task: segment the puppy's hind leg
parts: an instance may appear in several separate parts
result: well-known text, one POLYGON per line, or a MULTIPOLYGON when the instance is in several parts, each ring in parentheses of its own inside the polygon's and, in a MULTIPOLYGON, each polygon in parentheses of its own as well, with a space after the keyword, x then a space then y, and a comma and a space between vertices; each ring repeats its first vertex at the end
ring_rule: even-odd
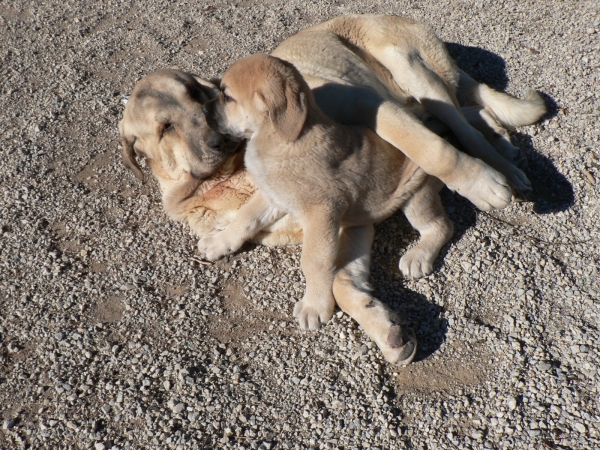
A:
POLYGON ((511 190, 505 177, 498 171, 481 161, 457 150, 445 140, 428 129, 401 105, 393 101, 380 99, 376 94, 360 96, 348 109, 355 111, 354 115, 348 115, 345 123, 371 126, 380 137, 400 150, 427 173, 440 179, 451 189, 466 197, 482 210, 488 210, 507 207, 511 199, 511 190), (374 124, 365 118, 376 118, 374 124))
POLYGON ((336 264, 339 269, 334 282, 333 292, 338 305, 342 310, 359 323, 365 332, 378 346, 389 363, 400 365, 407 365, 413 360, 417 349, 417 341, 414 332, 406 327, 399 324, 397 315, 379 300, 372 296, 371 288, 368 282, 370 271, 370 255, 374 232, 373 225, 343 229, 340 238, 340 245, 336 264))
POLYGON ((410 249, 400 260, 399 266, 402 273, 405 277, 416 279, 430 274, 433 270, 433 265, 442 247, 446 244, 453 234, 453 225, 446 215, 442 205, 439 192, 443 184, 438 178, 430 177, 425 183, 403 207, 403 211, 410 223, 420 234, 420 239, 416 246, 410 249))

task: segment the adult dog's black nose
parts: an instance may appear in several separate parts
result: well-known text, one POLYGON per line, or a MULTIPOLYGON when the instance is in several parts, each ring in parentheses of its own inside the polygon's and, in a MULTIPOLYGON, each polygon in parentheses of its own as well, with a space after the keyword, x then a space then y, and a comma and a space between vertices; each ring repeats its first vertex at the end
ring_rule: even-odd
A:
POLYGON ((214 150, 221 149, 224 143, 225 139, 225 138, 222 134, 213 132, 213 134, 212 132, 208 138, 207 137, 206 143, 210 148, 214 150))

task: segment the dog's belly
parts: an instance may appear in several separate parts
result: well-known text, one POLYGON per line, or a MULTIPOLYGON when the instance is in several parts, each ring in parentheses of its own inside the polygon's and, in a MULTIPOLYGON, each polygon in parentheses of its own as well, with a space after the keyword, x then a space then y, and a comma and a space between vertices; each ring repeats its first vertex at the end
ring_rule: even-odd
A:
POLYGON ((367 195, 348 208, 342 219, 342 226, 359 226, 374 223, 378 223, 388 218, 404 206, 404 205, 425 182, 429 176, 422 169, 408 167, 407 169, 411 173, 404 173, 408 176, 402 178, 396 187, 395 191, 391 193, 387 192, 378 192, 372 189, 367 191, 367 195))

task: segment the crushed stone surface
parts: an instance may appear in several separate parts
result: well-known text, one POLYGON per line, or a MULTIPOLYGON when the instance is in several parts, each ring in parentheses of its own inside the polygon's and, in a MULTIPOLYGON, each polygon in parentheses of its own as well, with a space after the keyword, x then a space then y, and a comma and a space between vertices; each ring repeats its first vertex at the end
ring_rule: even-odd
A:
POLYGON ((596 1, 423 1, 395 0, 170 2, 72 1, 16 2, 0 1, 0 382, 0 448, 165 449, 231 448, 448 449, 592 449, 600 447, 600 284, 598 275, 600 255, 600 9, 596 1), (542 92, 551 109, 541 123, 510 132, 527 157, 534 193, 532 201, 481 214, 467 201, 445 190, 442 201, 456 226, 455 236, 445 248, 432 275, 418 281, 404 280, 397 270, 398 259, 418 238, 400 213, 377 227, 372 273, 377 296, 402 313, 416 330, 420 345, 417 361, 405 368, 389 366, 354 322, 340 313, 318 333, 301 333, 292 317, 293 304, 301 297, 305 284, 299 266, 300 248, 248 247, 226 260, 208 266, 195 260, 195 237, 181 224, 170 222, 162 211, 156 182, 141 185, 121 164, 117 124, 123 110, 122 100, 139 78, 156 69, 175 66, 210 79, 237 59, 254 52, 268 52, 297 30, 349 12, 406 15, 430 23, 466 72, 496 88, 521 96, 529 86, 542 92))

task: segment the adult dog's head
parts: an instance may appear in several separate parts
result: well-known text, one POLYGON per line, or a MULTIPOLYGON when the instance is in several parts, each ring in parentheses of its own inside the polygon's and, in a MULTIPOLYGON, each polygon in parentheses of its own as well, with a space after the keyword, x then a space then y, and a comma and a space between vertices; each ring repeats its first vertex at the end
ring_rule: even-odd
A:
POLYGON ((256 54, 237 61, 225 72, 220 84, 221 95, 204 104, 203 108, 208 124, 218 132, 236 137, 250 139, 259 131, 267 127, 282 139, 289 142, 297 139, 301 132, 307 116, 307 102, 312 99, 308 86, 293 65, 280 59, 263 54, 256 54))
POLYGON ((136 85, 127 103, 119 129, 122 140, 124 164, 141 180, 145 177, 135 157, 143 157, 163 187, 171 183, 185 179, 202 181, 214 174, 240 145, 240 140, 233 139, 208 127, 202 108, 203 104, 219 94, 216 85, 179 70, 159 70, 141 79, 136 85))

